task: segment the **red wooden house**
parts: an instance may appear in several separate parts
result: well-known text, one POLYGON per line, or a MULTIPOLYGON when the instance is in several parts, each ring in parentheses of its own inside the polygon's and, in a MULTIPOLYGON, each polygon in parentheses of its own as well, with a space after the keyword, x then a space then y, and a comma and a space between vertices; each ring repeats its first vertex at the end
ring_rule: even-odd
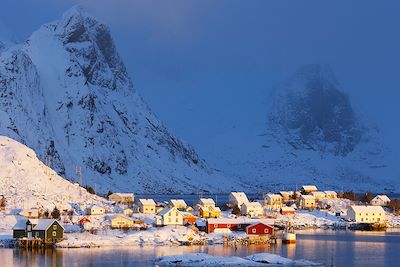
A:
MULTIPOLYGON (((211 233, 215 231, 217 229, 228 229, 232 231, 246 231, 246 227, 259 222, 262 221, 259 219, 251 219, 243 217, 244 218, 224 218, 208 219, 207 222, 207 233, 211 233)), ((273 225, 273 220, 262 220, 263 221, 270 223, 273 225)))
POLYGON ((265 224, 262 222, 258 222, 256 223, 255 223, 246 227, 246 233, 249 235, 271 235, 274 233, 274 229, 273 226, 265 224))

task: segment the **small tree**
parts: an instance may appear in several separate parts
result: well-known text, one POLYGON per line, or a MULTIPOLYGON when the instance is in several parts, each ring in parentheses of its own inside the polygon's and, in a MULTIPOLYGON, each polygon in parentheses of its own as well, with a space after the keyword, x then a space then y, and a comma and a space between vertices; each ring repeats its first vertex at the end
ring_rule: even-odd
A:
POLYGON ((107 198, 112 194, 114 193, 110 190, 109 190, 106 196, 107 198))
POLYGON ((92 187, 88 186, 85 187, 88 193, 89 192, 91 194, 96 194, 94 189, 92 187))
POLYGON ((394 212, 396 212, 400 211, 400 200, 398 199, 393 199, 389 202, 388 207, 388 208, 394 212))
POLYGON ((49 218, 50 213, 49 212, 47 209, 46 212, 45 210, 43 214, 44 218, 49 218))
POLYGON ((373 198, 373 196, 371 192, 368 192, 364 194, 360 197, 360 201, 364 202, 365 203, 370 203, 370 202, 373 198))
POLYGON ((6 201, 4 196, 0 196, 0 210, 5 210, 6 205, 6 201))
POLYGON ((357 199, 357 198, 356 194, 352 191, 348 191, 343 193, 343 198, 350 199, 348 200, 356 201, 357 199))
POLYGON ((51 217, 54 219, 59 219, 60 217, 60 212, 58 208, 56 206, 51 213, 51 217))
POLYGON ((235 206, 234 207, 232 211, 232 214, 239 215, 240 215, 240 211, 241 212, 239 207, 237 205, 235 206))

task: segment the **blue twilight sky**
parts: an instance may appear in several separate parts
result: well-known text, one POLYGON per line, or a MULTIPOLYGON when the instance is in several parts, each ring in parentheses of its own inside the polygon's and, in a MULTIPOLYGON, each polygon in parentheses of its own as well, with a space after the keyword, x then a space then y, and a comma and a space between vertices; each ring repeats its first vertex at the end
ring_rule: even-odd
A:
POLYGON ((343 88, 350 96, 356 109, 367 116, 382 129, 382 134, 388 142, 393 144, 397 155, 400 150, 397 139, 400 134, 399 118, 400 112, 400 15, 400 1, 350 1, 346 0, 328 1, 317 0, 303 1, 272 1, 262 0, 242 1, 232 0, 220 1, 204 0, 200 1, 106 0, 79 1, 31 0, 1 0, 0 22, 11 33, 13 40, 22 41, 43 23, 59 18, 64 11, 75 4, 80 4, 95 16, 110 26, 114 39, 134 82, 136 88, 162 121, 175 133, 195 146, 203 157, 212 161, 216 150, 223 150, 233 142, 245 142, 264 130, 265 125, 266 107, 269 91, 285 80, 297 68, 303 64, 319 63, 330 64, 343 88), (229 141, 220 144, 212 141, 223 135, 230 136, 229 141))

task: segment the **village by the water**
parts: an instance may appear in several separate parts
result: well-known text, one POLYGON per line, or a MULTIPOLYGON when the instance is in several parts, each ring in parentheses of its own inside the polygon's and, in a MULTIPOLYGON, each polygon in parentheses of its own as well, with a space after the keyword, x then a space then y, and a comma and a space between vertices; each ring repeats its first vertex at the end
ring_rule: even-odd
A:
POLYGON ((253 244, 272 246, 278 242, 287 243, 296 243, 296 231, 309 228, 321 228, 329 230, 364 231, 385 231, 389 228, 400 227, 399 199, 390 199, 387 195, 357 194, 350 192, 321 191, 315 185, 303 185, 299 191, 284 191, 262 194, 262 199, 252 199, 243 192, 230 192, 227 203, 217 205, 216 198, 198 196, 193 203, 188 203, 184 199, 174 198, 168 201, 146 198, 136 198, 134 193, 107 193, 108 205, 103 206, 95 205, 90 206, 80 214, 70 210, 61 210, 56 207, 52 210, 45 210, 35 207, 24 209, 7 209, 7 199, 1 197, 1 212, 4 219, 7 215, 17 221, 9 233, 9 238, 1 240, 2 246, 30 249, 50 247, 87 247, 153 245, 210 245, 219 244, 227 246, 245 246, 253 244))

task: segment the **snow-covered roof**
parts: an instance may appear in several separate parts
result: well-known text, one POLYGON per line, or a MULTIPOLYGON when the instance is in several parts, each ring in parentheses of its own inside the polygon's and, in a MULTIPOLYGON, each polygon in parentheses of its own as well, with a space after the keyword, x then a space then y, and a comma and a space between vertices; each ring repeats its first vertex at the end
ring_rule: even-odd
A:
POLYGON ((315 199, 314 195, 301 195, 301 198, 306 199, 315 199))
POLYGON ((381 200, 385 202, 390 202, 390 200, 387 195, 378 195, 374 197, 371 201, 374 201, 381 200))
POLYGON ((237 218, 209 218, 207 221, 208 224, 251 224, 259 222, 263 222, 265 224, 270 225, 274 225, 274 219, 255 219, 244 217, 239 217, 237 218))
POLYGON ((250 202, 246 203, 243 203, 242 206, 244 205, 248 208, 262 208, 262 205, 258 202, 250 202))
POLYGON ((353 205, 349 207, 355 211, 353 212, 360 213, 385 213, 384 209, 380 206, 375 206, 357 205, 353 205))
POLYGON ((329 195, 334 194, 338 194, 334 191, 324 191, 324 193, 328 195, 329 193, 329 195))
MULTIPOLYGON (((38 222, 36 226, 34 226, 33 230, 44 230, 44 231, 48 229, 56 220, 54 219, 38 219, 38 222)), ((64 229, 64 228, 59 222, 58 224, 64 229)))
POLYGON ((245 193, 243 192, 232 192, 230 193, 232 197, 233 197, 237 200, 242 200, 242 202, 249 202, 249 201, 245 193))
POLYGON ((296 210, 292 207, 283 206, 282 208, 281 206, 281 210, 284 211, 294 211, 296 210))
POLYGON ((21 219, 17 221, 16 225, 14 225, 13 230, 25 230, 26 228, 26 224, 28 220, 26 219, 21 219))
POLYGON ((187 206, 186 202, 182 199, 171 199, 170 202, 173 206, 178 207, 185 207, 187 206))
POLYGON ((247 226, 246 229, 247 230, 249 228, 259 224, 262 224, 269 227, 273 227, 274 224, 267 224, 261 221, 257 222, 256 222, 252 224, 247 226))
POLYGON ((308 191, 317 191, 317 187, 313 185, 303 185, 302 188, 303 190, 308 191))
POLYGON ((143 205, 156 205, 156 204, 153 199, 139 199, 139 202, 143 205))
POLYGON ((292 195, 295 193, 292 191, 280 191, 279 193, 282 195, 292 195))
POLYGON ((162 216, 163 216, 172 210, 176 210, 174 211, 181 213, 174 207, 168 207, 170 208, 165 208, 157 215, 162 216))
POLYGON ((204 204, 211 205, 215 205, 215 201, 211 198, 200 198, 200 201, 199 202, 204 205, 204 204))

